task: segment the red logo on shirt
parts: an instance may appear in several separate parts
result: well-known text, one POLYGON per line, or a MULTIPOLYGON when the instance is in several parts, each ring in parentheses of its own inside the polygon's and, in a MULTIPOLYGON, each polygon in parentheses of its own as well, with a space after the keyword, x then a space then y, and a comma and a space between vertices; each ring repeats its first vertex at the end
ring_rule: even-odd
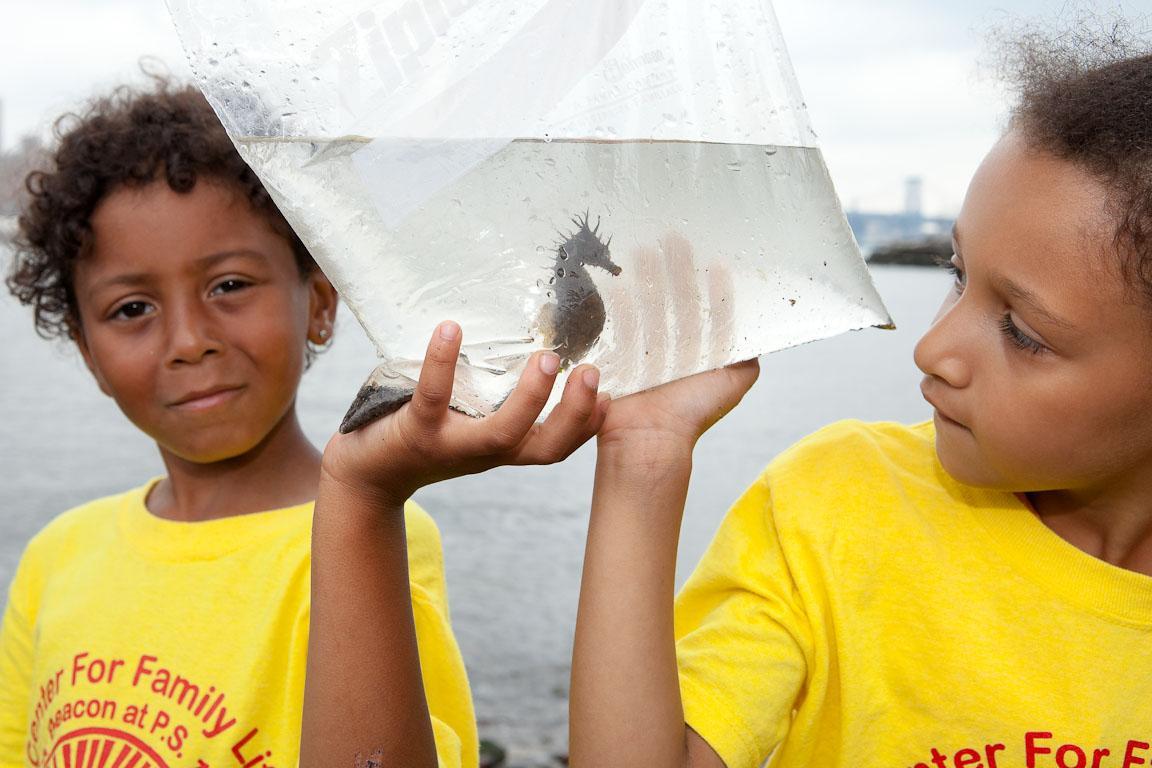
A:
POLYGON ((47 768, 169 768, 167 763, 150 747, 132 734, 110 728, 88 727, 65 734, 56 742, 43 764, 47 768))

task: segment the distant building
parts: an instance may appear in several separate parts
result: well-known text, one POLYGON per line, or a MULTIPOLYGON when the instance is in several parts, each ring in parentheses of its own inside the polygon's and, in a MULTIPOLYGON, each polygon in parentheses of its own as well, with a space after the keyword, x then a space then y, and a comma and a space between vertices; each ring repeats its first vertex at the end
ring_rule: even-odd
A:
POLYGON ((904 212, 910 214, 920 214, 922 211, 922 203, 923 181, 921 177, 917 176, 907 177, 905 184, 905 199, 904 212))
POLYGON ((927 217, 922 214, 922 197, 923 183, 921 177, 909 177, 905 183, 905 209, 898 213, 872 213, 860 211, 850 211, 846 213, 849 224, 865 256, 869 256, 877 249, 896 243, 911 243, 949 237, 954 221, 952 217, 927 217))

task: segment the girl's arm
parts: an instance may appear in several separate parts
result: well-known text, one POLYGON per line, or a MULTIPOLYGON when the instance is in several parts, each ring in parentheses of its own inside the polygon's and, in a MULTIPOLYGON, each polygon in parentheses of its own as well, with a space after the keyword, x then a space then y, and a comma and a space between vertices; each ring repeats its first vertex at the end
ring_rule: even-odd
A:
POLYGON ((575 639, 570 704, 570 751, 573 768, 622 768, 723 767, 723 762, 705 742, 686 727, 680 696, 673 626, 674 577, 679 531, 691 471, 692 449, 700 435, 739 402, 758 374, 757 362, 751 361, 670 384, 612 403, 598 439, 598 459, 575 639))
POLYGON ((506 464, 551 463, 565 458, 600 427, 604 411, 596 395, 596 371, 578 367, 570 377, 561 402, 543 424, 534 424, 551 391, 559 359, 552 353, 539 353, 531 360, 513 394, 495 415, 477 421, 448 410, 460 341, 460 327, 446 322, 432 338, 413 400, 393 415, 352 434, 335 436, 326 448, 314 522, 311 625, 300 764, 303 768, 330 768, 379 766, 436 767, 437 755, 419 665, 406 555, 403 504, 414 491, 433 482, 506 464))
POLYGON ((420 670, 408 573, 403 505, 384 503, 367 492, 327 478, 322 483, 316 506, 313 535, 311 624, 301 752, 301 768, 402 765, 436 766, 437 759, 420 670))

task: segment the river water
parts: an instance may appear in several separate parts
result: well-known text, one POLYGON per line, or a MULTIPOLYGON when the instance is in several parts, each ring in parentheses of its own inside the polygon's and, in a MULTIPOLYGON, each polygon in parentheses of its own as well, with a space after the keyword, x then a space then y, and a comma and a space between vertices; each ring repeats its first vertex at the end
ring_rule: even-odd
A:
MULTIPOLYGON (((586 446, 559 466, 503 469, 428 487, 415 497, 437 520, 443 536, 452 619, 472 680, 481 735, 509 746, 512 759, 522 765, 566 750, 566 700, 572 638, 594 462, 594 447, 586 446)), ((930 408, 921 400, 911 351, 947 291, 950 279, 943 270, 902 267, 873 267, 874 280, 899 328, 894 331, 866 330, 780 352, 763 358, 760 380, 738 408, 700 441, 688 500, 678 570, 678 584, 685 579, 730 504, 771 457, 802 436, 838 418, 919 420, 930 417, 930 408)), ((5 481, 0 488, 0 586, 5 590, 24 544, 52 517, 75 504, 137 485, 163 470, 154 446, 132 426, 97 388, 71 346, 42 341, 32 330, 31 314, 5 293, 0 298, 0 459, 5 481)), ((298 407, 307 433, 322 446, 373 364, 374 351, 350 316, 341 313, 334 344, 304 377, 298 407)))

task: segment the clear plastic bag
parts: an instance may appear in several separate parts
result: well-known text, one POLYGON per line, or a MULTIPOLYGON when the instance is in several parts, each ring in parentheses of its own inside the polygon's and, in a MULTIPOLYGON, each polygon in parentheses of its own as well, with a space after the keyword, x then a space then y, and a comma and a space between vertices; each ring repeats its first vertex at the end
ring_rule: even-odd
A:
POLYGON ((401 401, 417 375, 427 339, 439 320, 454 319, 464 327, 465 344, 457 370, 455 405, 471 413, 489 413, 508 395, 532 350, 555 348, 568 371, 582 361, 602 367, 602 389, 617 397, 707 369, 852 329, 890 324, 841 210, 816 142, 768 0, 289 0, 167 0, 199 83, 235 142, 363 326, 383 359, 372 385, 401 401))

